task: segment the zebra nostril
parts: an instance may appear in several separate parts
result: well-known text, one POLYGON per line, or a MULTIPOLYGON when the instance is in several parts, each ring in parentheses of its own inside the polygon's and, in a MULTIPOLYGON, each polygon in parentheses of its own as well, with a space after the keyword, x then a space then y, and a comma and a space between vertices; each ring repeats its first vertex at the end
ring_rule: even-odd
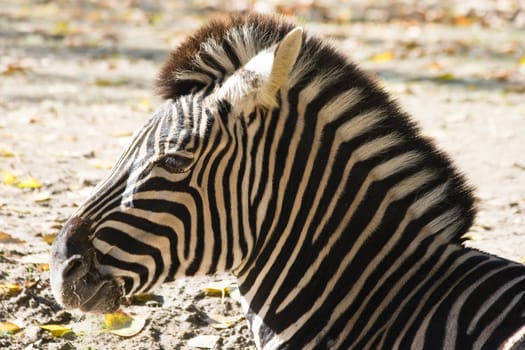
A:
POLYGON ((62 276, 65 281, 73 282, 78 280, 86 275, 89 269, 87 263, 83 257, 79 255, 75 255, 66 261, 63 269, 62 276))

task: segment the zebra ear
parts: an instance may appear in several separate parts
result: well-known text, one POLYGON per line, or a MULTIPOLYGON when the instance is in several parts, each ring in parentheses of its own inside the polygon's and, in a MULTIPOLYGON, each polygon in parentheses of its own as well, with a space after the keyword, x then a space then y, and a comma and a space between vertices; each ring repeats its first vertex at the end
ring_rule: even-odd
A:
POLYGON ((299 55, 303 40, 302 35, 304 30, 300 27, 297 27, 292 30, 276 45, 261 52, 254 57, 224 82, 217 94, 217 99, 224 99, 237 108, 245 108, 249 110, 253 105, 270 109, 277 106, 276 96, 279 89, 286 83, 299 55))
POLYGON ((303 31, 302 27, 296 27, 288 33, 278 45, 275 51, 270 73, 267 80, 264 84, 262 94, 263 101, 261 101, 263 105, 275 105, 275 96, 277 92, 286 82, 290 73, 298 58, 302 44, 303 36, 303 31))

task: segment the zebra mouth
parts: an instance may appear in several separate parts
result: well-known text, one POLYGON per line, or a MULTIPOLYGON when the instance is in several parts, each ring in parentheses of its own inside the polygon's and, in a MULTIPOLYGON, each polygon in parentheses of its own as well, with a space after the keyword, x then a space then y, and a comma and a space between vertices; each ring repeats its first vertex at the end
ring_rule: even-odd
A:
POLYGON ((84 300, 80 303, 79 308, 81 311, 99 313, 109 313, 114 312, 120 307, 121 289, 115 281, 111 280, 106 280, 96 287, 96 288, 90 296, 84 298, 84 300))
POLYGON ((120 299, 124 293, 122 281, 101 272, 96 259, 94 250, 89 238, 91 223, 78 217, 72 217, 65 225, 53 244, 51 255, 51 271, 50 278, 52 290, 57 301, 66 308, 72 309, 79 308, 83 311, 102 313, 112 312, 118 309, 120 303, 120 299))
POLYGON ((54 289, 55 298, 63 306, 68 309, 78 308, 82 311, 86 312, 101 313, 108 313, 116 311, 120 307, 120 302, 123 292, 121 287, 118 282, 112 279, 98 279, 96 274, 91 273, 83 278, 72 283, 65 283, 54 289))

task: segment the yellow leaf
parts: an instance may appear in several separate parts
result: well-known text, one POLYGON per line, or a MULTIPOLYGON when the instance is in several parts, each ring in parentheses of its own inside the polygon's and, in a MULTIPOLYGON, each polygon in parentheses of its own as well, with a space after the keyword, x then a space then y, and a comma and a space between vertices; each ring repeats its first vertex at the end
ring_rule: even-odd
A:
POLYGON ((151 101, 147 98, 142 98, 139 102, 134 105, 133 104, 133 109, 142 112, 151 112, 153 109, 153 105, 151 101))
POLYGON ((18 284, 15 284, 10 283, 6 284, 0 284, 0 299, 1 299, 14 296, 21 292, 22 288, 22 286, 18 284))
POLYGON ((24 287, 27 289, 33 288, 38 282, 39 281, 29 280, 24 283, 24 287))
POLYGON ((474 23, 474 19, 473 18, 461 15, 454 18, 454 24, 458 26, 469 26, 473 24, 474 23))
POLYGON ((44 234, 43 236, 42 234, 42 239, 47 243, 50 245, 53 243, 56 238, 57 235, 55 234, 44 234))
POLYGON ((17 244, 21 243, 25 243, 25 241, 17 238, 11 237, 13 236, 5 232, 0 231, 0 243, 13 243, 17 244))
POLYGON ((9 63, 2 66, 0 66, 0 75, 9 75, 17 73, 23 73, 30 69, 26 66, 22 64, 14 62, 15 63, 9 63))
POLYGON ((152 13, 152 14, 148 16, 148 20, 150 23, 151 24, 155 26, 161 24, 163 19, 163 14, 161 13, 152 13))
POLYGON ((461 237, 462 240, 467 241, 478 241, 481 239, 480 235, 478 235, 472 232, 470 232, 463 234, 461 237))
POLYGON ((69 328, 61 325, 53 324, 49 324, 45 325, 39 325, 40 328, 49 331, 55 337, 62 337, 68 334, 73 333, 72 329, 69 328))
POLYGON ((111 136, 116 137, 128 137, 132 135, 132 131, 126 130, 122 130, 124 131, 115 131, 110 133, 111 136))
POLYGON ((19 183, 20 182, 16 175, 13 174, 9 172, 5 172, 3 176, 3 183, 7 185, 15 185, 19 183))
POLYGON ((42 264, 38 264, 36 267, 39 272, 46 272, 50 270, 49 264, 47 263, 40 263, 42 264))
POLYGON ((116 311, 117 312, 106 314, 104 316, 104 324, 106 328, 112 330, 126 327, 130 325, 133 319, 133 318, 124 312, 120 310, 116 311))
POLYGON ((438 76, 434 79, 441 81, 450 81, 455 79, 455 76, 451 73, 445 73, 443 74, 438 76))
POLYGON ((13 334, 21 330, 21 327, 13 323, 9 322, 0 322, 0 334, 3 333, 13 334))
POLYGON ((370 60, 377 63, 388 62, 394 59, 394 53, 391 51, 388 51, 380 53, 374 55, 370 57, 370 60))
POLYGON ((525 56, 522 56, 519 60, 518 64, 521 66, 525 66, 525 56))
POLYGON ((95 78, 94 84, 97 86, 104 87, 117 86, 121 86, 127 84, 127 81, 123 79, 114 79, 114 80, 102 78, 97 78, 96 80, 95 78))
POLYGON ((133 296, 132 300, 133 302, 144 303, 148 301, 154 300, 155 296, 154 294, 150 293, 141 293, 133 296))
POLYGON ((64 21, 60 21, 60 22, 55 23, 54 27, 52 31, 52 34, 57 35, 64 36, 70 33, 70 28, 69 23, 64 21))
POLYGON ((41 183, 35 178, 34 177, 30 177, 19 183, 18 182, 17 186, 22 189, 27 189, 25 188, 33 189, 37 189, 42 187, 41 183))
POLYGON ((69 143, 74 143, 78 141, 78 137, 74 136, 65 136, 60 139, 62 140, 69 143))
POLYGON ((230 295, 230 292, 234 289, 230 286, 217 284, 218 285, 212 285, 204 288, 204 291, 207 296, 221 297, 225 297, 230 295))
POLYGON ((14 153, 6 149, 1 149, 0 147, 0 157, 9 158, 14 157, 15 155, 14 153))
POLYGON ((119 310, 114 313, 106 314, 104 316, 104 324, 106 328, 110 333, 124 337, 130 337, 135 335, 139 333, 144 327, 146 322, 146 316, 137 315, 133 317, 120 310, 119 310))

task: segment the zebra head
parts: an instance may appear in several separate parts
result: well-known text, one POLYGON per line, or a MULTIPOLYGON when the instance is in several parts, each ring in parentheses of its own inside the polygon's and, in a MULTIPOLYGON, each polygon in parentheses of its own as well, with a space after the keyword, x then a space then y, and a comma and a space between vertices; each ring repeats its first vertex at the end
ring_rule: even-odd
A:
POLYGON ((250 161, 243 153, 247 140, 245 134, 251 119, 261 114, 267 115, 279 106, 279 94, 299 56, 303 38, 302 29, 285 23, 274 38, 265 37, 258 41, 252 38, 257 30, 254 26, 245 31, 226 31, 231 24, 221 25, 213 24, 212 28, 220 27, 229 44, 230 53, 214 32, 205 28, 174 52, 161 72, 159 86, 166 101, 154 114, 144 127, 137 131, 110 174, 67 222, 53 244, 51 263, 51 284, 56 300, 66 307, 96 312, 109 312, 116 309, 126 296, 146 291, 161 283, 181 276, 212 273, 238 268, 249 254, 254 242, 236 235, 248 227, 243 211, 249 196, 232 188, 245 186, 247 177, 240 176, 250 161))

